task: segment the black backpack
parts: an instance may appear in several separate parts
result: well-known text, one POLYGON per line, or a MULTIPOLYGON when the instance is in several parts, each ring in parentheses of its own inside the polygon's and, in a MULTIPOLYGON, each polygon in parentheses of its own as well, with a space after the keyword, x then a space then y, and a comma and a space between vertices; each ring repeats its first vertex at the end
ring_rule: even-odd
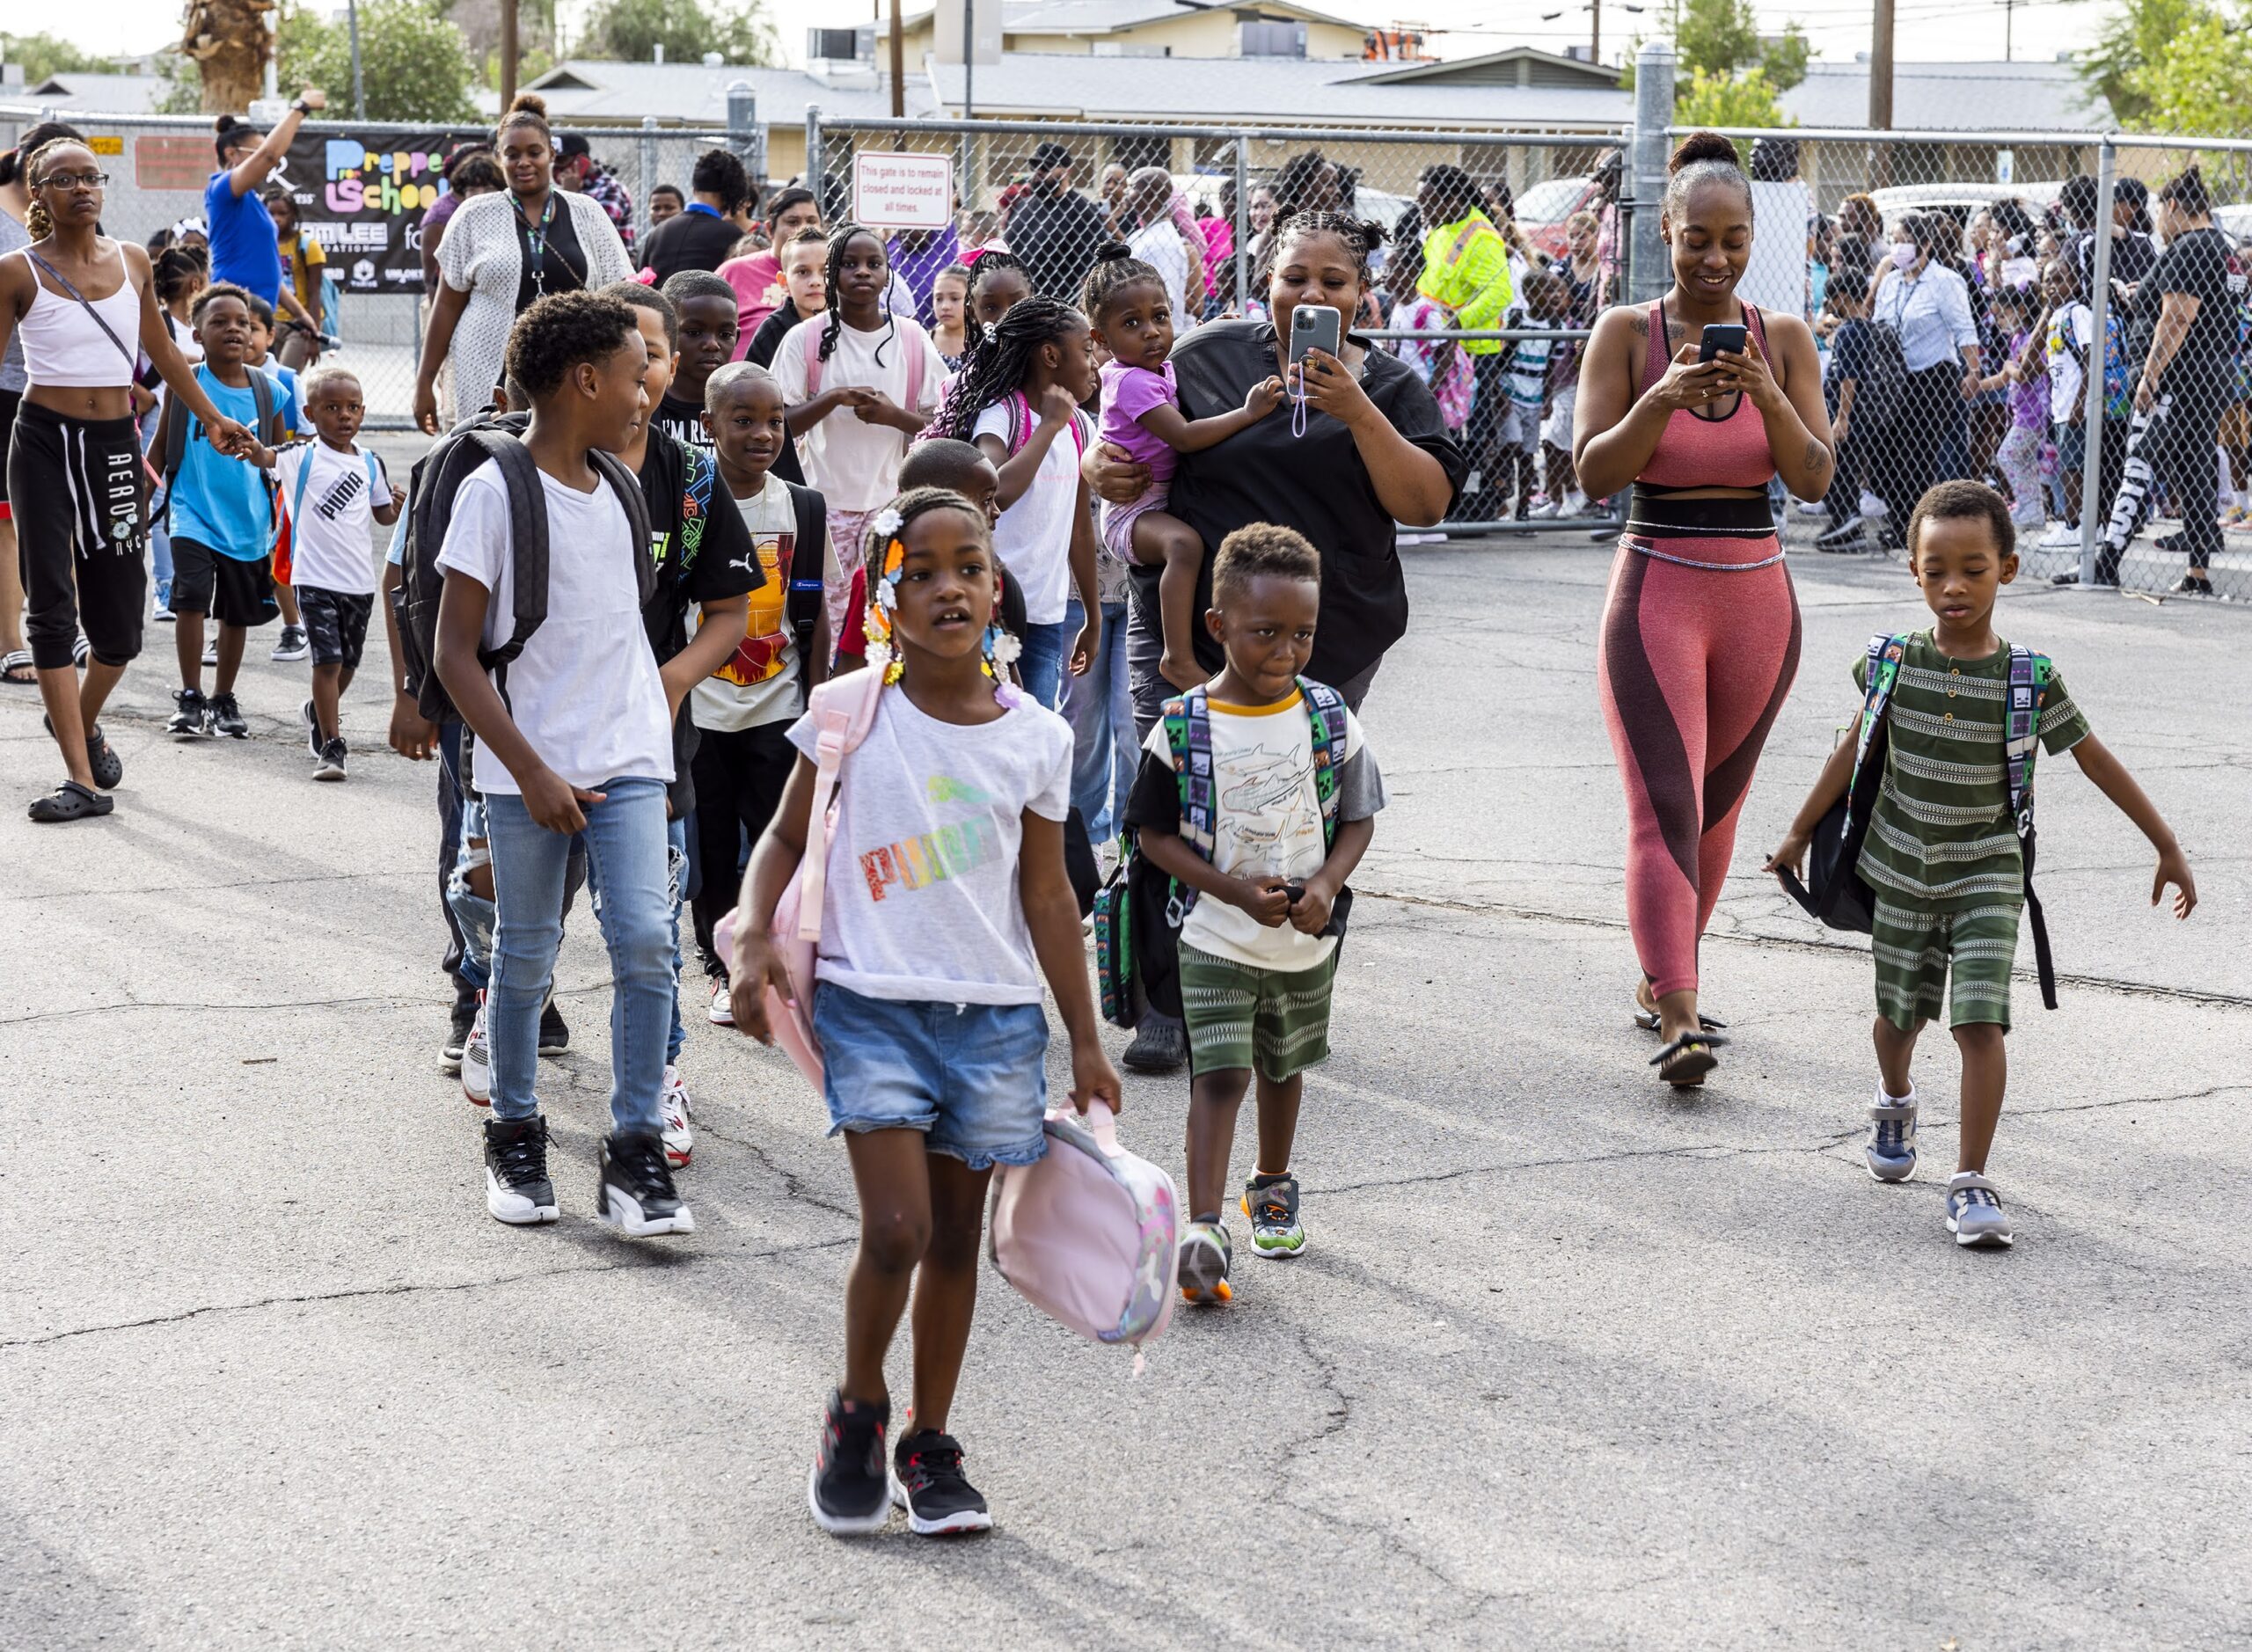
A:
MULTIPOLYGON (((246 371, 254 406, 254 434, 261 445, 278 449, 283 442, 277 384, 261 369, 248 366, 246 371)), ((165 490, 165 521, 170 523, 173 485, 181 468, 191 435, 190 424, 197 422, 195 416, 183 406, 167 425, 160 469, 165 490)), ((273 485, 270 475, 266 479, 270 499, 273 485)))
MULTIPOLYGON (((514 562, 514 629, 504 644, 479 650, 479 665, 496 673, 505 699, 507 669, 546 618, 550 546, 545 495, 537 465, 521 439, 529 414, 480 415, 448 433, 414 468, 412 477, 409 524, 398 590, 394 596, 406 676, 423 717, 436 724, 459 719, 435 670, 435 635, 443 576, 437 566, 456 495, 464 480, 489 460, 497 463, 508 493, 514 562)), ((646 606, 656 587, 647 509, 638 479, 612 454, 590 450, 587 458, 624 505, 636 548, 637 608, 646 606)))
POLYGON ((824 603, 824 576, 828 529, 825 495, 813 488, 782 479, 790 494, 796 518, 792 562, 786 573, 785 624, 789 627, 800 662, 799 686, 801 706, 807 705, 810 689, 808 665, 813 657, 814 631, 824 603))

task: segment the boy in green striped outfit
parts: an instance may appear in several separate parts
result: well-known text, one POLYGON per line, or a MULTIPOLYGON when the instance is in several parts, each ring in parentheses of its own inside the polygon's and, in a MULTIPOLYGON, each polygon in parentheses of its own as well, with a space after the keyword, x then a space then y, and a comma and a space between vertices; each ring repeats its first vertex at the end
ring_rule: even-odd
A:
MULTIPOLYGON (((1873 943, 1878 1015, 1873 1028, 1880 1075, 1866 1158, 1878 1181, 1903 1181, 1914 1171, 1917 1099, 1909 1068, 1919 1032, 1945 1007, 1963 1061, 1958 1167, 1948 1188, 1945 1224, 1960 1246, 2008 1246, 2012 1227, 1984 1170, 2004 1100, 2010 974, 2025 897, 2025 875, 2013 811, 2006 735, 2013 653, 1992 625, 1998 592, 2018 571, 2011 515, 1999 493, 1978 482, 1947 481, 1926 493, 1909 522, 1910 567, 1937 623, 1903 640, 1889 705, 1884 775, 1856 870, 1875 896, 1873 943)), ((2186 918, 2197 899, 2184 852, 2135 779, 2093 735, 2058 672, 2035 658, 2038 744, 2052 757, 2070 749, 2082 771, 2142 830, 2157 852, 2152 904, 2173 884, 2175 917, 2186 918)), ((1816 828, 1852 783, 1857 742, 1840 742, 1766 870, 1798 869, 1816 828)), ((1864 654, 1853 674, 1865 692, 1870 657, 1864 654)))

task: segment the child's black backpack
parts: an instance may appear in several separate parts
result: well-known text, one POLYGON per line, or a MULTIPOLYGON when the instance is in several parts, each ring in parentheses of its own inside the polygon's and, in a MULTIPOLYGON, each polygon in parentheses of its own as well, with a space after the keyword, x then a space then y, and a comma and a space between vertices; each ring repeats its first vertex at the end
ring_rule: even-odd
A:
MULTIPOLYGON (((394 597, 405 672, 423 717, 436 724, 459 719, 435 670, 436 624, 444 576, 437 567, 455 498, 463 481, 489 460, 498 463, 509 502, 513 566, 514 628, 507 640, 495 648, 480 648, 479 663, 499 672, 501 692, 506 695, 506 666, 516 658, 546 617, 550 544, 544 492, 537 465, 521 439, 529 414, 481 415, 450 431, 414 468, 411 483, 410 517, 398 588, 394 597)), ((613 454, 590 450, 587 458, 624 505, 637 552, 635 569, 640 603, 645 606, 656 588, 648 513, 639 480, 613 454)))
MULTIPOLYGON (((254 406, 254 434, 260 445, 278 449, 283 442, 278 386, 262 368, 248 367, 246 371, 254 406)), ((174 484, 183 464, 195 417, 183 404, 166 425, 160 469, 165 493, 165 520, 169 524, 174 484)), ((269 494, 273 485, 270 476, 267 479, 269 494)))
MULTIPOLYGON (((807 705, 810 691, 809 663, 813 658, 815 630, 824 603, 824 576, 828 530, 825 496, 815 488, 782 479, 790 495, 796 518, 792 560, 788 570, 777 570, 786 581, 785 622, 789 629, 800 662, 798 685, 801 706, 807 705)), ((831 638, 832 652, 838 640, 831 638)))

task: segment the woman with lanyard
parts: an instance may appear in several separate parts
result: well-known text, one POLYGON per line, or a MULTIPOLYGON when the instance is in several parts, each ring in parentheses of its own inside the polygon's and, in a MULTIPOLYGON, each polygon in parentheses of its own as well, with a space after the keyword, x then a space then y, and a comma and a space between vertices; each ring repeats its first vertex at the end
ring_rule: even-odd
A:
MULTIPOLYGON (((1303 372, 1289 365, 1287 343, 1298 309, 1320 305, 1352 317, 1370 290, 1370 255, 1385 239, 1382 227, 1328 211, 1305 211, 1276 223, 1264 297, 1271 319, 1208 322, 1181 340, 1171 356, 1181 416, 1195 420, 1240 408, 1254 386, 1280 373, 1291 394, 1283 406, 1212 447, 1179 455, 1166 509, 1195 530, 1206 548, 1192 611, 1210 608, 1211 555, 1232 531, 1261 522, 1298 530, 1321 555, 1320 618, 1305 675, 1335 688, 1357 712, 1387 649, 1407 632, 1408 597, 1395 524, 1428 528, 1448 512, 1468 471, 1429 388, 1406 361, 1348 333, 1337 355, 1309 351, 1303 372)), ((1126 647, 1137 732, 1144 739, 1175 691, 1159 673, 1158 567, 1136 567, 1126 647)), ((1117 447, 1096 442, 1082 465, 1092 490, 1115 503, 1130 503, 1149 486, 1149 471, 1117 447)), ((1181 1023, 1151 1014, 1123 1058, 1139 1071, 1168 1071, 1187 1056, 1181 1023)), ((1199 628, 1194 638, 1198 662, 1216 674, 1225 662, 1217 644, 1199 628)))
POLYGON ((1964 452, 1965 405, 1978 396, 1981 381, 1979 333, 1965 279, 1939 257, 1943 234, 1928 216, 1917 213, 1905 218, 1873 291, 1871 320, 1897 333, 1906 370, 1898 407, 1883 411, 1884 436, 1874 456, 1875 491, 1889 506, 1880 540, 1888 550, 1904 547, 1905 525, 1916 503, 1936 479, 1941 454, 1964 452))
MULTIPOLYGON (((1727 138, 1698 132, 1674 152, 1660 221, 1675 280, 1657 304, 1606 311, 1590 338, 1578 391, 1575 460, 1583 487, 1597 497, 1633 488, 1629 516, 1612 577, 1598 652, 1598 683, 1630 816, 1625 868, 1627 918, 1642 972, 1634 1013, 1663 1042, 1652 1064, 1667 1084, 1696 1085, 1714 1068, 1720 1039, 1699 1013, 1698 947, 1726 877, 1739 814, 1767 734, 1795 675, 1800 641, 1799 613, 1766 490, 1778 472, 1798 498, 1821 498, 1833 463, 1813 336, 1798 315, 1762 313, 1735 297, 1753 249, 1752 190, 1727 138)), ((1775 228, 1798 245, 1804 224, 1794 220, 1775 228)))
POLYGON ((246 455, 257 447, 249 431, 216 410, 162 323, 146 250, 100 234, 106 172, 82 141, 58 138, 24 157, 31 245, 0 260, 0 347, 20 336, 28 381, 8 453, 9 486, 30 605, 29 636, 49 728, 60 747, 69 778, 29 808, 33 822, 60 822, 108 814, 123 765, 95 720, 126 666, 139 653, 147 607, 146 493, 132 401, 137 358, 143 352, 223 452, 246 455), (82 624, 90 653, 82 685, 73 657, 82 624))
POLYGON ((415 423, 428 435, 441 431, 435 385, 441 363, 451 362, 457 419, 480 411, 502 376, 506 342, 516 318, 542 296, 563 291, 592 290, 633 275, 621 238, 599 203, 588 195, 557 189, 553 181, 554 145, 543 99, 529 92, 518 96, 495 133, 495 145, 507 190, 464 202, 449 221, 437 258, 442 278, 423 346, 413 403, 415 423))

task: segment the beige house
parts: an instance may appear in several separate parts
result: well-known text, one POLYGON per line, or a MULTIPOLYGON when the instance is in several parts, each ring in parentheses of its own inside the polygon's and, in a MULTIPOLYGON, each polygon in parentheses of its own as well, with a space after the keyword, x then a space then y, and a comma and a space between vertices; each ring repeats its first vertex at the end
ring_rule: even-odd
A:
MULTIPOLYGON (((1001 6, 1003 53, 1210 59, 1262 56, 1360 60, 1369 34, 1364 26, 1283 0, 1263 0, 1235 6, 1201 4, 1195 0, 985 0, 1001 6)), ((936 10, 908 14, 902 19, 905 62, 919 65, 936 45, 936 10)), ((877 23, 878 62, 883 62, 889 33, 888 21, 877 23)))

